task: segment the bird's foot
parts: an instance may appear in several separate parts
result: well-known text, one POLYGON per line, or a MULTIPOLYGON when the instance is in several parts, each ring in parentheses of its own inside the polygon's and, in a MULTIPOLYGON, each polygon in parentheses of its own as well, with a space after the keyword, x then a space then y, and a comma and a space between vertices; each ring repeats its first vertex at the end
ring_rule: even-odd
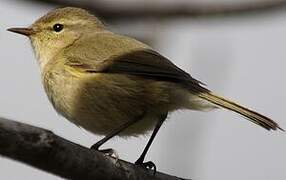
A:
POLYGON ((102 153, 106 156, 113 157, 115 160, 117 162, 119 158, 119 156, 116 150, 115 150, 111 148, 105 149, 101 149, 100 151, 99 147, 95 144, 89 149, 92 149, 102 153))
POLYGON ((156 167, 156 166, 152 161, 144 162, 139 159, 135 162, 135 165, 138 165, 146 169, 146 170, 150 170, 153 171, 153 175, 155 175, 157 170, 156 167))

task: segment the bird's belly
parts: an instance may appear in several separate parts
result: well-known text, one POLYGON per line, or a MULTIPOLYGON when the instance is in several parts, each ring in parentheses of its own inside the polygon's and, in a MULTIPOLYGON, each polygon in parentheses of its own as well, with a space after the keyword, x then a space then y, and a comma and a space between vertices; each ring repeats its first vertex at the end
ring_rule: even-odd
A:
POLYGON ((150 114, 145 116, 141 119, 129 118, 130 117, 123 118, 119 118, 111 116, 105 117, 107 116, 102 115, 102 112, 92 112, 87 116, 86 116, 84 111, 84 114, 79 113, 72 117, 70 120, 74 123, 95 134, 102 135, 106 135, 110 133, 112 131, 117 129, 127 122, 132 121, 138 120, 136 123, 123 131, 121 131, 123 132, 117 135, 122 136, 137 136, 148 133, 148 132, 152 130, 153 127, 156 120, 156 117, 151 115, 150 117, 150 114))
MULTIPOLYGON (((150 112, 145 114, 140 114, 137 112, 127 111, 127 109, 124 110, 120 107, 115 106, 110 109, 108 105, 103 105, 100 101, 96 101, 89 99, 74 97, 71 94, 70 96, 74 103, 74 107, 70 109, 66 109, 59 107, 56 109, 61 109, 61 114, 69 120, 75 124, 82 127, 87 130, 95 134, 102 135, 106 135, 112 131, 118 128, 127 122, 139 120, 135 124, 125 130, 118 135, 122 136, 136 136, 147 133, 151 130, 155 123, 157 119, 155 115, 150 112), (143 115, 143 119, 135 119, 140 117, 143 115)), ((64 104, 60 104, 57 106, 61 106, 64 104)))
POLYGON ((125 82, 123 78, 115 82, 111 79, 104 79, 109 81, 105 82, 102 78, 101 82, 95 81, 93 77, 82 79, 74 77, 72 78, 63 78, 53 81, 53 84, 45 88, 50 100, 57 111, 66 118, 72 122, 95 134, 104 135, 128 122, 136 119, 144 114, 144 118, 127 129, 120 134, 122 136, 131 136, 129 135, 137 136, 141 134, 145 134, 152 129, 157 120, 157 115, 151 111, 148 110, 150 107, 143 96, 142 87, 136 87, 131 83, 124 84, 116 82, 125 82))

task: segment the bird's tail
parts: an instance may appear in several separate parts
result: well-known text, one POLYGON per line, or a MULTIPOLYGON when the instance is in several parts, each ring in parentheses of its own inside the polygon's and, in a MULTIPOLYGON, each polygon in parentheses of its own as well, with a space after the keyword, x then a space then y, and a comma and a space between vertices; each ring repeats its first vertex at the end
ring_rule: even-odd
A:
POLYGON ((280 128, 278 124, 274 121, 269 118, 254 111, 240 105, 227 99, 214 94, 212 92, 208 91, 206 92, 202 92, 198 94, 199 97, 208 101, 220 107, 222 107, 226 109, 228 109, 242 115, 252 122, 268 130, 275 130, 279 129, 283 131, 285 131, 281 128, 280 128))

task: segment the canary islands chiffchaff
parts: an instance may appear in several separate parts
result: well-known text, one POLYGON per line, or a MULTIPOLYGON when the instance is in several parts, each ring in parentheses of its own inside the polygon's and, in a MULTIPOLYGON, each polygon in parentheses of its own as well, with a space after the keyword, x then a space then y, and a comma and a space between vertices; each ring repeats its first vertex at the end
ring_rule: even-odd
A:
POLYGON ((143 164, 144 158, 150 145, 168 113, 180 109, 205 110, 220 107, 233 111, 242 115, 252 122, 268 130, 282 129, 271 119, 256 112, 215 94, 206 88, 197 80, 179 68, 166 58, 147 45, 132 38, 116 34, 108 30, 100 20, 85 10, 78 8, 67 7, 54 10, 43 16, 28 28, 11 28, 7 30, 29 36, 40 66, 43 85, 48 97, 56 111, 72 122, 92 132, 92 133, 107 136, 91 147, 97 149, 105 142, 115 135, 124 136, 135 136, 143 134, 153 129, 153 133, 145 149, 136 163, 143 164))

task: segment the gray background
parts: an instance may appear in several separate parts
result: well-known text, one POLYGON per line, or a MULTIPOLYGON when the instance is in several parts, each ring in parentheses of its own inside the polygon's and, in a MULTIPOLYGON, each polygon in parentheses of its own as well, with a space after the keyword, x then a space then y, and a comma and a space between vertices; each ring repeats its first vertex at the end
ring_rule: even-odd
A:
MULTIPOLYGON (((164 55, 169 58, 180 67, 207 84, 209 88, 222 95, 229 97, 271 117, 280 123, 282 127, 286 128, 285 110, 286 92, 285 76, 286 56, 286 13, 281 12, 270 15, 239 18, 225 18, 209 20, 199 20, 181 19, 150 23, 148 28, 142 30, 144 25, 128 23, 123 28, 119 25, 111 25, 111 29, 128 34, 144 31, 155 38, 153 46, 164 55)), ((286 180, 286 155, 286 137, 284 133, 274 132, 268 132, 248 122, 237 115, 221 110, 207 113, 187 111, 180 111, 172 114, 161 130, 147 158, 155 162, 159 171, 197 180, 240 180, 244 179, 261 180, 286 180)), ((1 53, 0 80, 1 84, 0 95, 0 116, 13 119, 49 129, 61 136, 88 147, 101 138, 73 125, 56 113, 48 101, 41 85, 39 70, 28 39, 4 30, 9 27, 30 25, 33 21, 55 7, 36 5, 32 3, 23 3, 5 0, 1 0, 0 11, 0 45, 1 53)), ((54 176, 19 163, 0 157, 0 179, 46 179, 61 179, 54 176)), ((116 138, 104 146, 115 148, 119 153, 121 158, 133 162, 141 152, 148 137, 125 139, 116 138)))

